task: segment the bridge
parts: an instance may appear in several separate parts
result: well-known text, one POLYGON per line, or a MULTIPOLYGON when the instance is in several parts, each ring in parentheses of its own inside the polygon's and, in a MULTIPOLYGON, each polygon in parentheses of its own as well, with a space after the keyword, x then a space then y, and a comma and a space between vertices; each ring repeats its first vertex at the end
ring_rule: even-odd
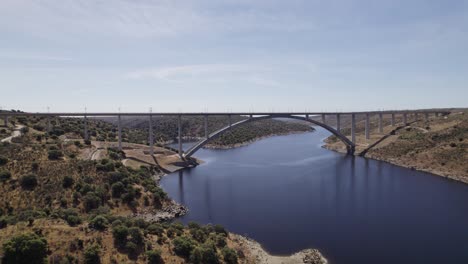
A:
POLYGON ((348 154, 354 154, 356 138, 356 116, 365 116, 365 135, 366 139, 370 139, 370 116, 374 115, 378 116, 378 132, 383 134, 383 115, 391 116, 391 127, 396 125, 395 119, 397 115, 402 117, 402 124, 406 126, 408 123, 408 117, 412 116, 415 121, 423 117, 427 121, 430 115, 438 116, 444 113, 450 112, 451 109, 430 109, 426 110, 406 110, 384 111, 350 112, 228 112, 230 113, 220 112, 198 113, 194 112, 178 113, 156 113, 151 112, 147 113, 108 113, 100 112, 92 113, 74 112, 70 113, 62 112, 53 113, 35 112, 0 112, 0 117, 5 118, 5 126, 8 122, 8 118, 12 116, 31 116, 48 117, 48 123, 47 130, 50 131, 51 127, 50 121, 52 117, 77 117, 84 118, 84 136, 85 140, 89 139, 88 127, 87 122, 88 117, 117 117, 118 123, 118 144, 119 150, 122 150, 122 127, 121 116, 144 116, 148 117, 148 123, 150 154, 154 156, 153 116, 174 116, 178 117, 178 151, 179 155, 182 159, 191 157, 195 152, 211 141, 222 135, 224 133, 234 128, 248 123, 266 119, 277 118, 286 118, 305 121, 328 130, 346 145, 348 154), (204 137, 184 153, 182 146, 182 129, 181 120, 183 116, 204 116, 204 137), (229 125, 208 135, 208 118, 211 116, 229 116, 229 125), (341 132, 341 116, 351 116, 351 132, 350 139, 341 132), (327 117, 334 116, 336 119, 336 127, 327 124, 327 117), (243 116, 247 118, 235 123, 231 122, 231 116, 243 116))

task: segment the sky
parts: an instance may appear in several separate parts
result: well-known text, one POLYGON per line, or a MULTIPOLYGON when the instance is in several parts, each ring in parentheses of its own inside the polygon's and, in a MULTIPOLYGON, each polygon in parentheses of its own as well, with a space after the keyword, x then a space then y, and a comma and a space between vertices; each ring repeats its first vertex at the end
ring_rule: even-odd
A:
POLYGON ((62 111, 148 112, 151 107, 153 112, 258 111, 356 111, 468 106, 468 0, 437 1, 407 0, 302 0, 277 1, 273 0, 111 0, 0 0, 0 108, 35 112, 62 111))

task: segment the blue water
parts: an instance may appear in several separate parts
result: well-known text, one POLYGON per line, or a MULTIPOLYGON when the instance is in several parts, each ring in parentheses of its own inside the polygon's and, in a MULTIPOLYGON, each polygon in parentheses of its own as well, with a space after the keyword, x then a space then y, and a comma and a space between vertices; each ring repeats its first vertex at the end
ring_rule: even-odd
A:
POLYGON ((353 263, 468 263, 468 186, 427 173, 414 171, 378 161, 344 155, 321 148, 322 140, 329 134, 319 128, 316 132, 268 138, 244 147, 227 150, 216 150, 202 149, 194 155, 206 162, 195 168, 172 174, 162 179, 161 184, 170 197, 188 206, 190 212, 179 220, 185 222, 194 221, 205 224, 209 223, 220 224, 233 232, 246 235, 260 242, 268 252, 281 255, 290 254, 306 248, 318 248, 332 264, 353 263))

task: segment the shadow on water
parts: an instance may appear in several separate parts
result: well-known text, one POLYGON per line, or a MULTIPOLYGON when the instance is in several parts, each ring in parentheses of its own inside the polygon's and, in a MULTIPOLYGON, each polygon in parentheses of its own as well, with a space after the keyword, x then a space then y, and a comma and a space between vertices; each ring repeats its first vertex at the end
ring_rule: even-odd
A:
POLYGON ((378 161, 338 154, 319 147, 322 138, 328 134, 319 128, 317 132, 269 138, 241 148, 220 151, 203 149, 196 153, 197 157, 211 162, 163 178, 160 183, 172 198, 188 206, 190 212, 179 220, 186 222, 214 223, 223 225, 233 232, 250 236, 262 244, 267 251, 276 254, 289 254, 307 248, 319 248, 332 263, 468 263, 468 195, 468 186, 426 173, 414 171, 378 161))

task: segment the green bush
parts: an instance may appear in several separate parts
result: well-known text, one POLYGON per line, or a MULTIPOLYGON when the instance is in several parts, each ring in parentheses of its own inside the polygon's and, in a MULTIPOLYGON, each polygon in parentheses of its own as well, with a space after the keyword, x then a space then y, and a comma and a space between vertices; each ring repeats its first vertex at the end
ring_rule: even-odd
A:
POLYGON ((126 244, 128 235, 129 235, 129 231, 127 227, 123 225, 118 225, 113 228, 112 232, 114 239, 115 244, 121 247, 122 246, 126 244))
POLYGON ((68 188, 72 187, 74 183, 74 179, 70 176, 65 176, 63 179, 62 184, 63 188, 68 188))
POLYGON ((109 223, 107 219, 103 216, 102 215, 98 215, 91 220, 89 224, 90 227, 95 229, 97 230, 101 230, 101 231, 106 229, 109 223))
POLYGON ((63 157, 63 153, 59 150, 49 150, 48 153, 48 158, 51 160, 57 160, 63 157))
POLYGON ((133 241, 128 241, 125 246, 125 248, 128 252, 129 254, 133 255, 137 253, 138 251, 138 245, 132 242, 133 241))
POLYGON ((236 251, 228 247, 224 247, 221 252, 223 256, 224 262, 227 264, 237 264, 238 262, 238 257, 236 251))
POLYGON ((112 184, 111 188, 112 192, 112 197, 116 198, 120 198, 121 196, 125 191, 125 187, 123 183, 121 182, 117 182, 113 184, 112 184))
POLYGON ((8 224, 7 221, 6 217, 2 216, 0 218, 0 229, 6 228, 8 224))
POLYGON ((189 257, 191 252, 195 247, 196 243, 191 239, 185 236, 180 236, 182 237, 178 237, 173 240, 174 250, 175 253, 180 256, 187 258, 189 257))
POLYGON ((213 244, 209 243, 206 243, 202 245, 194 248, 191 253, 190 256, 190 261, 195 264, 216 264, 220 263, 219 258, 217 254, 216 249, 213 244))
POLYGON ((45 238, 41 237, 36 234, 28 234, 19 235, 7 241, 3 245, 4 257, 1 263, 8 264, 42 264, 46 262, 47 250, 47 241, 45 238))
POLYGON ((10 172, 6 170, 2 170, 1 172, 0 170, 0 182, 6 181, 10 179, 11 178, 11 174, 10 172))
POLYGON ((144 241, 144 239, 143 235, 141 231, 138 227, 132 227, 128 229, 130 237, 130 241, 136 244, 137 245, 142 245, 144 241))
POLYGON ((60 212, 60 217, 66 221, 70 226, 75 226, 82 223, 81 219, 78 214, 78 212, 77 210, 73 208, 68 208, 70 209, 66 209, 60 212))
POLYGON ((85 211, 88 212, 94 209, 98 208, 101 203, 101 198, 97 196, 94 192, 89 192, 85 195, 83 203, 84 202, 85 211))
POLYGON ((36 175, 32 174, 27 174, 29 175, 22 176, 20 179, 20 183, 22 187, 22 188, 27 189, 34 189, 37 185, 38 183, 36 175))
POLYGON ((148 233, 153 235, 162 236, 164 232, 164 229, 161 224, 156 223, 148 226, 146 230, 147 230, 148 233))
POLYGON ((0 156, 0 166, 4 165, 8 162, 8 158, 4 157, 5 156, 0 156))
POLYGON ((97 264, 101 263, 100 258, 100 248, 98 245, 94 244, 94 245, 87 247, 84 252, 84 263, 89 264, 97 264))
POLYGON ((162 258, 161 257, 161 251, 159 250, 150 250, 146 252, 146 254, 148 261, 149 264, 163 264, 164 262, 162 258))

